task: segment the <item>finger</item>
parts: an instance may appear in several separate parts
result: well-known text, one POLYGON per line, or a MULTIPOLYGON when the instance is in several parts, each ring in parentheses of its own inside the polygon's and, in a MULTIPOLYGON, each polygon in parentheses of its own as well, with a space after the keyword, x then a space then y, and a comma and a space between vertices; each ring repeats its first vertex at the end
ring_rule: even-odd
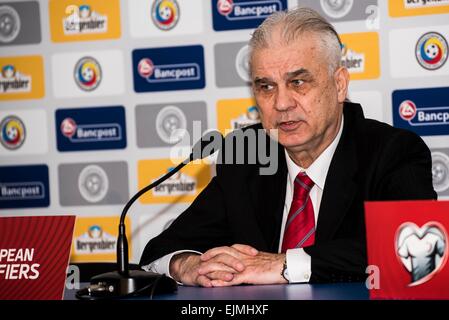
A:
POLYGON ((230 273, 234 273, 239 271, 234 269, 230 267, 225 264, 217 262, 205 262, 207 263, 202 263, 198 271, 199 274, 203 275, 216 271, 224 271, 230 273))
POLYGON ((197 279, 197 283, 201 286, 206 287, 212 287, 212 281, 207 277, 203 275, 199 275, 197 279))
POLYGON ((240 244, 235 244, 231 247, 241 252, 248 255, 254 256, 258 254, 258 250, 248 245, 240 244))
MULTIPOLYGON (((201 267, 209 263, 218 263, 226 266, 231 268, 235 270, 235 272, 241 272, 245 270, 245 266, 241 260, 236 258, 233 256, 226 254, 221 254, 216 256, 210 260, 203 262, 201 267)), ((209 270, 212 271, 216 271, 214 270, 209 270)))
POLYGON ((209 273, 205 276, 211 280, 219 280, 226 281, 228 282, 233 280, 234 276, 234 274, 227 272, 219 271, 216 271, 209 273))
POLYGON ((201 260, 204 261, 210 260, 216 256, 223 254, 227 254, 232 256, 236 258, 240 258, 241 254, 239 251, 234 248, 230 247, 222 246, 224 247, 219 247, 213 248, 207 251, 201 255, 201 260))
POLYGON ((234 285, 232 281, 215 280, 211 280, 211 285, 214 287, 228 287, 234 285))

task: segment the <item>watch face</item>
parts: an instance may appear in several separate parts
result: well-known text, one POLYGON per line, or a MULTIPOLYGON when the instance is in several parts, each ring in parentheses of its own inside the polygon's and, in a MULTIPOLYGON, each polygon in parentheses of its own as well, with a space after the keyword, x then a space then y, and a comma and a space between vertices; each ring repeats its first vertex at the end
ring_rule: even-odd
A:
POLYGON ((287 264, 286 259, 283 265, 283 268, 281 274, 285 280, 290 281, 290 279, 288 273, 287 264))

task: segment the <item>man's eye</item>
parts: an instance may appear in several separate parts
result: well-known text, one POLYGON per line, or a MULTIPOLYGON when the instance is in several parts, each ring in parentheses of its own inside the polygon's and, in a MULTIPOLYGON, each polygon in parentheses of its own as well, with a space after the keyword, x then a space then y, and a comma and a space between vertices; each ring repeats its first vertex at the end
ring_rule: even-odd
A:
POLYGON ((260 84, 260 89, 264 91, 269 91, 273 89, 274 87, 273 85, 269 84, 260 84))
POLYGON ((297 87, 301 86, 304 82, 305 81, 298 79, 294 79, 296 80, 292 80, 291 82, 293 86, 297 87))

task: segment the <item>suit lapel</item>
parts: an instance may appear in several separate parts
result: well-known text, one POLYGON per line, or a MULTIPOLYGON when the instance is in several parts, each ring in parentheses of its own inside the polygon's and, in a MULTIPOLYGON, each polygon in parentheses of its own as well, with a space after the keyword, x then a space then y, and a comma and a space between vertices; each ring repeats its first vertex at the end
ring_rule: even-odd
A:
POLYGON ((259 175, 258 169, 255 176, 250 179, 249 185, 249 189, 252 201, 256 210, 255 214, 259 228, 261 230, 266 243, 266 251, 277 252, 279 243, 280 232, 285 199, 287 172, 284 149, 279 145, 278 162, 278 169, 274 175, 259 175))
POLYGON ((350 104, 346 104, 344 110, 344 128, 339 143, 335 152, 328 171, 322 197, 317 225, 316 236, 316 243, 324 242, 332 238, 342 222, 352 203, 358 187, 354 181, 354 176, 357 170, 357 159, 354 130, 354 123, 357 117, 363 117, 362 111, 357 109, 357 106, 350 104))

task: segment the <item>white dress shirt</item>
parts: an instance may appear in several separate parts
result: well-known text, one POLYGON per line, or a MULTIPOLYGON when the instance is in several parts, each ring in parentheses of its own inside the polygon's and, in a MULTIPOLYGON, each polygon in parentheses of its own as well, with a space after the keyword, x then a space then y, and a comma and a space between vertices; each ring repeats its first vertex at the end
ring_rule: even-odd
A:
MULTIPOLYGON (((285 227, 293 196, 294 186, 294 181, 299 172, 305 172, 310 179, 315 183, 310 191, 309 196, 311 200, 314 212, 315 226, 318 228, 317 224, 319 211, 324 187, 328 170, 332 159, 341 136, 343 125, 343 118, 338 133, 332 142, 306 170, 295 164, 286 151, 285 152, 288 171, 288 175, 285 198, 282 225, 278 250, 281 251, 285 227)), ((291 249, 286 251, 287 266, 290 283, 303 282, 309 282, 311 275, 311 257, 305 252, 303 248, 291 249)))
MULTIPOLYGON (((305 171, 314 184, 309 194, 311 199, 315 217, 315 226, 317 223, 318 215, 323 191, 328 170, 335 151, 342 133, 344 119, 343 118, 337 135, 333 141, 311 165, 306 170, 295 164, 286 151, 286 157, 288 172, 285 200, 279 246, 279 253, 281 250, 283 237, 286 222, 291 204, 293 193, 294 180, 299 172, 305 171)), ((301 248, 287 250, 286 254, 288 273, 289 273, 290 283, 299 282, 309 282, 311 274, 311 257, 301 248)), ((170 277, 169 267, 171 259, 174 255, 184 252, 192 252, 201 254, 201 252, 190 250, 181 250, 166 255, 141 268, 146 271, 150 271, 166 275, 170 277)))

